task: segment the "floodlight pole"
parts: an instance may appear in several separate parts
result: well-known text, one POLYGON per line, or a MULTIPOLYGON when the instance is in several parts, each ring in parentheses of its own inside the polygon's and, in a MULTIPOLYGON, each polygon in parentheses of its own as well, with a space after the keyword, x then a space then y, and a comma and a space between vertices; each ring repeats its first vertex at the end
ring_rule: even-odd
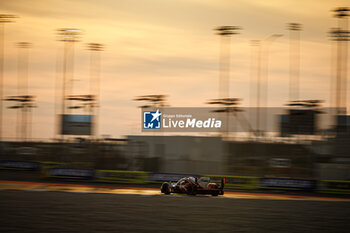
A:
POLYGON ((237 34, 239 34, 238 30, 241 30, 241 27, 235 26, 220 26, 214 29, 221 38, 220 47, 220 65, 219 86, 219 97, 217 98, 228 98, 230 95, 230 90, 229 86, 230 82, 230 78, 231 44, 231 36, 237 34))
POLYGON ((298 23, 290 23, 286 26, 289 31, 289 50, 290 55, 289 60, 289 101, 295 100, 299 100, 299 94, 300 72, 300 32, 302 29, 302 25, 298 23))
POLYGON ((15 22, 12 20, 17 17, 15 15, 5 14, 0 14, 0 141, 2 140, 3 134, 3 108, 3 81, 4 61, 4 47, 5 29, 5 23, 15 22))
POLYGON ((262 76, 264 79, 264 85, 265 89, 264 92, 265 108, 264 115, 265 115, 263 120, 265 123, 267 128, 268 124, 268 118, 267 120, 268 111, 268 85, 269 65, 269 49, 271 44, 277 39, 282 36, 284 36, 281 34, 273 34, 267 38, 263 41, 262 48, 262 54, 260 58, 262 59, 262 66, 261 68, 263 69, 262 76))
POLYGON ((254 40, 251 45, 257 47, 258 56, 257 57, 257 68, 256 87, 256 93, 257 91, 256 100, 256 129, 257 135, 259 134, 260 126, 260 112, 261 94, 261 67, 262 61, 261 57, 262 55, 261 46, 262 48, 261 41, 259 40, 254 40))
POLYGON ((100 69, 101 65, 100 52, 104 50, 104 45, 99 43, 88 43, 87 48, 87 49, 91 51, 90 54, 90 80, 89 87, 90 91, 89 91, 91 96, 95 96, 94 100, 91 101, 89 108, 90 115, 94 117, 94 120, 92 124, 92 132, 91 136, 94 137, 92 136, 98 137, 98 126, 99 106, 100 84, 100 69), (94 108, 96 108, 95 112, 94 113, 94 108))
MULTIPOLYGON (((259 136, 261 132, 260 125, 261 111, 260 106, 261 108, 262 82, 262 78, 264 78, 264 83, 265 89, 263 94, 265 94, 264 98, 266 107, 267 107, 268 101, 268 76, 269 54, 269 47, 272 42, 277 38, 283 36, 280 34, 273 34, 265 39, 265 40, 261 42, 257 40, 251 45, 259 47, 258 48, 258 59, 256 89, 257 94, 256 99, 256 136, 259 136)), ((265 109, 265 114, 266 116, 267 109, 265 109)))
MULTIPOLYGON (((139 101, 146 102, 146 105, 140 106, 138 107, 141 108, 148 108, 152 107, 155 109, 160 108, 162 112, 162 108, 168 105, 166 101, 167 101, 167 95, 161 95, 157 94, 159 95, 151 95, 139 96, 133 99, 135 101, 139 101)), ((155 153, 156 148, 155 147, 155 142, 153 142, 154 146, 153 151, 153 155, 157 155, 155 153)), ((163 138, 162 136, 161 138, 163 145, 164 143, 163 138)), ((163 136, 163 131, 161 128, 161 135, 163 136)), ((155 136, 156 132, 154 131, 153 130, 153 135, 155 136)), ((154 138, 155 141, 155 137, 152 138, 154 138)))
POLYGON ((346 7, 339 7, 332 11, 335 13, 334 17, 338 19, 338 28, 331 30, 331 38, 337 42, 337 57, 336 80, 336 95, 335 99, 336 103, 337 115, 346 114, 347 102, 347 61, 348 51, 347 43, 350 37, 350 32, 348 29, 348 18, 350 15, 350 8, 346 7), (340 109, 343 107, 345 108, 345 113, 340 109))
MULTIPOLYGON (((57 30, 58 40, 64 42, 63 56, 62 85, 61 111, 62 117, 65 115, 66 111, 67 81, 68 61, 67 63, 68 57, 69 49, 71 46, 72 52, 72 63, 71 72, 73 77, 73 71, 74 51, 74 42, 78 42, 79 40, 79 36, 81 35, 81 31, 80 29, 72 28, 61 28, 57 30)), ((62 139, 64 139, 64 135, 62 133, 61 135, 62 139)), ((73 82, 73 78, 72 76, 70 81, 71 82, 73 82)), ((72 83, 70 87, 72 93, 72 83)), ((60 123, 63 124, 62 119, 64 118, 62 118, 60 123)))
MULTIPOLYGON (((18 49, 17 74, 18 74, 17 81, 17 95, 20 96, 28 96, 28 50, 31 46, 31 43, 27 42, 20 42, 16 44, 16 45, 18 49)), ((28 137, 28 114, 30 108, 27 103, 21 103, 21 108, 20 106, 21 114, 21 120, 19 120, 19 116, 17 114, 17 134, 18 132, 17 138, 21 138, 22 140, 26 141, 28 137), (20 126, 19 124, 20 121, 20 126)))

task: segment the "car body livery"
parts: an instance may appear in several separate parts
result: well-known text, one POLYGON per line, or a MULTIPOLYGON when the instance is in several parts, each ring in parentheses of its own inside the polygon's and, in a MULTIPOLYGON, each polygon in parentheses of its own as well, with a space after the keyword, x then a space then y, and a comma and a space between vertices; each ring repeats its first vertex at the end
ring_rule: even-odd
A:
POLYGON ((195 178, 193 177, 184 177, 179 180, 175 183, 170 182, 166 182, 161 185, 161 192, 165 194, 178 193, 186 194, 190 195, 203 194, 209 194, 215 196, 222 195, 224 194, 224 190, 225 178, 221 178, 221 184, 214 183, 210 182, 210 178, 208 177, 195 178))

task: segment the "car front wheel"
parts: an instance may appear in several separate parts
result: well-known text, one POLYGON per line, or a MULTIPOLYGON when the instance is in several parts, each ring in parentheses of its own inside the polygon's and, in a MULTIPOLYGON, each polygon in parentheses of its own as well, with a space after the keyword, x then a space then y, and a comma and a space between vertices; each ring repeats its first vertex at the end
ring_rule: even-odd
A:
POLYGON ((167 195, 171 194, 170 193, 170 188, 168 183, 163 183, 161 188, 161 192, 167 195))

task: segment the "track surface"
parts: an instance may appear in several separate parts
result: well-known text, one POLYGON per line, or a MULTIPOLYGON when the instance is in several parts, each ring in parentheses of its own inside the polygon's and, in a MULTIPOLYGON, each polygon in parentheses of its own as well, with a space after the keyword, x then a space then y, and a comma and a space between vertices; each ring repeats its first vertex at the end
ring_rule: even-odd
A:
POLYGON ((0 232, 7 232, 143 232, 287 232, 347 232, 350 227, 350 202, 309 201, 244 199, 183 196, 135 195, 97 194, 86 193, 14 191, 1 190, 0 195, 0 206, 2 213, 0 220, 0 232))
POLYGON ((175 195, 168 196, 160 195, 159 190, 151 187, 135 187, 115 185, 78 184, 42 181, 35 177, 20 175, 13 177, 3 172, 0 181, 0 208, 2 215, 0 219, 0 232, 166 232, 299 232, 349 232, 350 226, 350 201, 349 197, 316 195, 309 196, 288 194, 262 193, 226 192, 223 197, 175 195))
MULTIPOLYGON (((40 182, 18 181, 14 181, 0 180, 0 190, 8 190, 31 191, 54 191, 61 192, 84 193, 107 194, 119 194, 140 195, 144 195, 148 196, 153 195, 161 195, 159 188, 136 187, 128 186, 108 186, 104 185, 82 184, 57 183, 40 182)), ((231 192, 225 191, 225 195, 219 197, 228 198, 251 199, 261 199, 284 200, 298 200, 321 201, 331 201, 350 202, 350 198, 334 197, 310 196, 281 194, 261 193, 232 192, 231 192)), ((174 196, 176 194, 171 194, 174 196)))

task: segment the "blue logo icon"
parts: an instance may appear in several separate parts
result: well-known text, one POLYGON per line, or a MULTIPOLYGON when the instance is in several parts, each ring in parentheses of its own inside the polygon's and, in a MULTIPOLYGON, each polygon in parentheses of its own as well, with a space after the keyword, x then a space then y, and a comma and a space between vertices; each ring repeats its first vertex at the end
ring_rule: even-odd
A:
POLYGON ((158 109, 157 111, 144 111, 143 114, 143 128, 146 129, 160 129, 161 127, 161 111, 160 113, 158 109))

